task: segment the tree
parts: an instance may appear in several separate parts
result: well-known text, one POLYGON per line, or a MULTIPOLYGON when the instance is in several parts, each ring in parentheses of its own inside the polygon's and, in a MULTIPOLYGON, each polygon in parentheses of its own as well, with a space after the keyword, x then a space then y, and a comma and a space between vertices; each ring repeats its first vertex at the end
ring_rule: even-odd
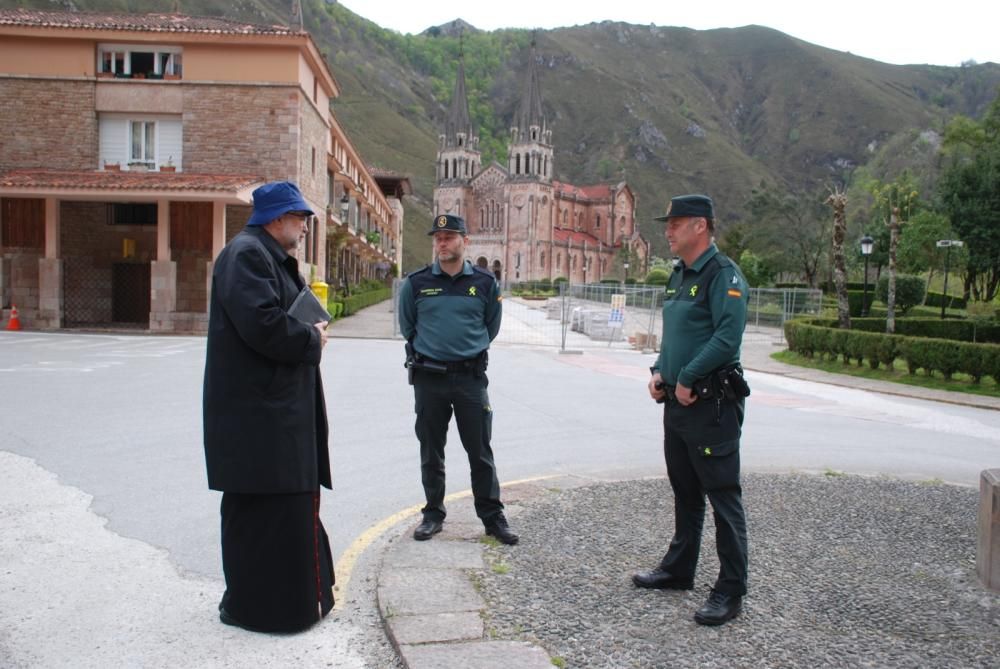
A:
POLYGON ((847 201, 846 195, 839 188, 830 194, 825 203, 833 209, 833 256, 834 278, 838 300, 838 319, 840 328, 847 329, 851 328, 849 304, 846 281, 846 268, 844 254, 844 242, 847 227, 845 213, 847 201))
POLYGON ((776 188, 762 184, 760 188, 753 190, 748 205, 753 223, 750 248, 761 254, 779 270, 788 270, 800 272, 810 287, 816 287, 820 275, 823 256, 826 251, 831 227, 823 203, 823 197, 814 193, 785 193, 776 188))
POLYGON ((964 117, 957 117, 946 130, 944 148, 951 157, 951 164, 946 168, 938 187, 942 210, 946 213, 958 238, 965 242, 968 256, 965 273, 965 297, 988 302, 996 296, 1000 278, 1000 95, 997 96, 981 122, 976 122, 964 117))
POLYGON ((739 257, 738 264, 748 283, 752 287, 761 287, 769 284, 773 281, 774 274, 765 260, 756 255, 753 251, 746 248, 739 257))
MULTIPOLYGON (((944 255, 937 246, 937 240, 956 238, 945 214, 925 210, 915 214, 909 222, 906 234, 900 240, 897 257, 900 270, 905 273, 914 274, 928 272, 927 282, 931 283, 935 272, 943 267, 944 255)), ((957 271, 961 269, 956 263, 956 259, 953 254, 952 264, 957 271)))

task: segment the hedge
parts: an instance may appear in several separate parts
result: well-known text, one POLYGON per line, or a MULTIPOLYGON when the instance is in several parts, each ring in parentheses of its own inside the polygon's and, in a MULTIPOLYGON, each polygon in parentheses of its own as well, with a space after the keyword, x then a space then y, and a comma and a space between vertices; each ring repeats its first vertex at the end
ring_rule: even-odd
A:
POLYGON ((940 308, 943 301, 946 308, 955 309, 965 309, 967 306, 967 301, 963 298, 950 295, 946 296, 939 292, 928 291, 925 300, 925 306, 937 307, 940 308))
MULTIPOLYGON (((342 302, 332 303, 341 305, 343 310, 342 316, 349 316, 364 308, 381 302, 392 297, 392 288, 383 287, 378 289, 355 294, 342 298, 342 302)), ((331 310, 331 306, 328 302, 328 310, 331 310)))
MULTIPOLYGON (((895 320, 895 334, 916 337, 935 338, 982 343, 1000 343, 1000 323, 977 324, 969 320, 930 318, 904 318, 895 320)), ((863 330, 871 332, 885 332, 885 319, 872 317, 852 319, 852 329, 863 330)))
MULTIPOLYGON (((855 319, 850 330, 838 329, 836 320, 811 318, 787 320, 784 329, 789 349, 807 357, 826 356, 832 359, 841 358, 846 365, 855 360, 859 365, 866 361, 873 370, 882 365, 890 368, 897 358, 904 360, 911 375, 922 369, 929 375, 937 371, 949 380, 956 372, 968 375, 978 384, 983 376, 990 376, 1000 385, 1000 343, 975 343, 938 337, 919 336, 900 334, 901 328, 912 331, 929 330, 927 322, 919 323, 912 327, 900 326, 909 322, 905 319, 897 320, 897 334, 891 335, 866 329, 879 321, 884 329, 884 322, 879 319, 855 319)), ((954 321, 939 321, 950 326, 954 321)))

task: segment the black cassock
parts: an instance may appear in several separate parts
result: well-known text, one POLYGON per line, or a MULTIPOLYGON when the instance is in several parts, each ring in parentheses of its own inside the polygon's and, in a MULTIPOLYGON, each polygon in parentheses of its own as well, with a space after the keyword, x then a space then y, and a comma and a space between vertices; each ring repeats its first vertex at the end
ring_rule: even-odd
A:
POLYGON ((328 538, 319 517, 319 492, 298 494, 264 495, 224 493, 221 506, 223 568, 228 586, 221 603, 228 613, 246 626, 268 632, 293 632, 308 628, 331 610, 334 604, 332 589, 335 579, 328 538))
POLYGON ((294 258, 289 256, 264 229, 249 227, 236 236, 217 257, 213 273, 204 386, 204 442, 209 487, 223 492, 221 507, 222 555, 227 587, 219 608, 244 627, 266 632, 291 632, 307 628, 332 609, 334 574, 328 539, 319 517, 320 488, 331 486, 327 420, 319 366, 322 348, 318 330, 287 315, 288 308, 305 284, 294 258))

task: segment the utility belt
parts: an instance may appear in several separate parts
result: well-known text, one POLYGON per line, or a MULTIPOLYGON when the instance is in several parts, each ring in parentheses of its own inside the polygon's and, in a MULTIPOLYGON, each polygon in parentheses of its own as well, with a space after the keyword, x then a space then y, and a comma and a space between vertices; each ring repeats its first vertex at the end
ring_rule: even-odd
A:
POLYGON ((407 342, 406 348, 407 356, 403 366, 408 369, 408 380, 412 386, 415 371, 419 371, 437 375, 469 373, 480 379, 484 375, 488 364, 488 353, 485 349, 477 356, 473 358, 455 361, 440 361, 429 358, 414 350, 411 344, 407 342))
MULTIPOLYGON (((740 363, 735 363, 721 368, 694 382, 691 387, 700 400, 706 400, 715 399, 720 402, 724 399, 733 400, 744 398, 750 396, 750 389, 744 377, 740 363)), ((659 382, 656 386, 665 392, 666 401, 676 401, 676 387, 659 382)))

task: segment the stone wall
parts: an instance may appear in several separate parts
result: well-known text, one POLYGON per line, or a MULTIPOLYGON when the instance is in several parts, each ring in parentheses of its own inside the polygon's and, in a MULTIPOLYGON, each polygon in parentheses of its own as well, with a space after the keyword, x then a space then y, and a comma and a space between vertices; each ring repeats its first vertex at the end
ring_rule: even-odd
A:
POLYGON ((190 172, 258 175, 268 181, 294 178, 297 172, 300 143, 299 90, 294 86, 199 86, 185 87, 183 123, 184 129, 184 169, 190 172))
POLYGON ((67 170, 97 170, 98 142, 98 127, 95 109, 95 86, 93 82, 51 79, 39 80, 0 77, 0 107, 3 111, 4 138, 0 143, 0 173, 11 169, 44 168, 67 170))

